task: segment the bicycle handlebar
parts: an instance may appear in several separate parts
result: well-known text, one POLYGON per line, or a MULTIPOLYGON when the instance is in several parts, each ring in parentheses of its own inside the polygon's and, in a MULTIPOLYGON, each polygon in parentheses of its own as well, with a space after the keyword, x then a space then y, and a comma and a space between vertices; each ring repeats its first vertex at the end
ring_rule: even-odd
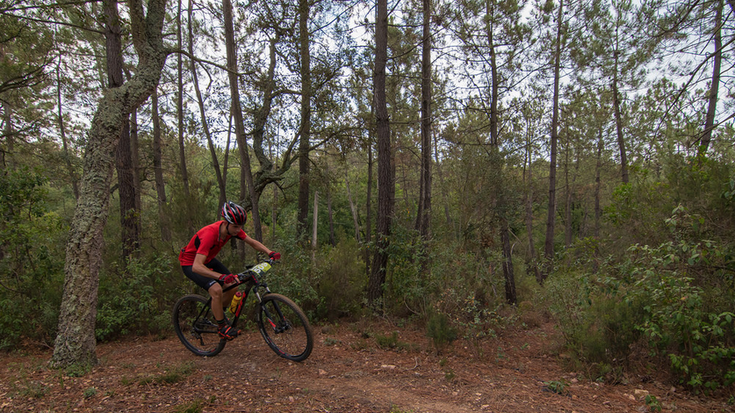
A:
MULTIPOLYGON (((238 278, 241 283, 245 282, 247 279, 254 275, 252 271, 252 268, 256 266, 258 264, 254 264, 246 267, 247 269, 237 274, 236 274, 238 278)), ((262 261, 260 262, 263 263, 267 263, 272 266, 277 263, 281 263, 279 261, 271 258, 269 258, 262 261)))

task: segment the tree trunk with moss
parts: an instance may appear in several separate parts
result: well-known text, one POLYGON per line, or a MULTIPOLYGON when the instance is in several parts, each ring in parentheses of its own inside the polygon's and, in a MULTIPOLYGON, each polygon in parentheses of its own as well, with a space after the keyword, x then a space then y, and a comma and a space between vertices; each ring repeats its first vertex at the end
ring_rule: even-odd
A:
POLYGON ((106 90, 98 104, 89 132, 83 161, 84 165, 79 198, 70 230, 66 248, 65 279, 58 329, 51 365, 60 368, 72 365, 90 365, 97 364, 95 332, 97 298, 103 243, 103 230, 108 219, 109 196, 115 162, 114 155, 121 131, 130 113, 147 99, 158 84, 167 55, 163 45, 162 32, 166 0, 149 0, 145 10, 141 0, 129 0, 130 28, 139 63, 135 76, 118 88, 106 90))

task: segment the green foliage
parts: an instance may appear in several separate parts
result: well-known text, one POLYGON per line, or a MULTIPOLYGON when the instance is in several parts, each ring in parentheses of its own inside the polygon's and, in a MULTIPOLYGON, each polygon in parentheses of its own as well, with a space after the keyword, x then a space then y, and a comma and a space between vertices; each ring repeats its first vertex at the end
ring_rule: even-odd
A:
POLYGON ((64 369, 64 374, 69 377, 82 377, 91 371, 93 366, 89 364, 84 364, 76 363, 68 366, 64 369))
POLYGON ((195 372, 197 367, 191 362, 187 362, 185 363, 177 364, 167 369, 161 374, 142 377, 138 382, 141 385, 154 384, 173 384, 181 381, 195 372))
POLYGON ((665 356, 682 383, 697 389, 712 390, 735 383, 735 329, 732 303, 735 298, 732 265, 732 252, 729 246, 706 238, 705 234, 716 234, 706 219, 679 204, 662 222, 668 239, 657 247, 636 244, 628 249, 625 259, 607 260, 596 274, 576 273, 571 266, 563 268, 547 280, 545 296, 551 310, 558 321, 568 347, 585 363, 597 366, 597 375, 607 375, 619 370, 615 360, 626 360, 631 345, 645 337, 652 352, 665 356))
POLYGON ((198 398, 194 400, 194 401, 175 406, 173 412, 178 413, 199 413, 203 412, 206 404, 204 400, 198 398))
POLYGON ((498 309, 504 301, 504 297, 497 297, 494 292, 503 289, 503 277, 493 277, 486 262, 478 259, 474 254, 459 252, 450 242, 440 246, 431 243, 426 246, 426 253, 422 248, 410 235, 415 233, 410 231, 396 235, 395 240, 391 244, 389 265, 390 269, 386 291, 386 310, 391 314, 403 317, 415 314, 428 321, 435 317, 446 317, 447 329, 456 329, 456 333, 472 339, 479 339, 494 335, 496 330, 502 327, 507 320, 498 314, 498 309), (427 269, 422 271, 421 260, 428 260, 427 269))
POLYGON ((90 387, 86 389, 85 389, 83 393, 83 397, 86 399, 90 398, 96 395, 97 393, 97 389, 94 387, 90 387))
MULTIPOLYGON (((315 263, 309 251, 299 247, 294 239, 282 240, 276 245, 269 246, 281 252, 285 258, 271 270, 267 278, 268 285, 275 291, 292 299, 305 311, 310 319, 315 319, 315 311, 320 302, 320 298, 316 291, 317 286, 314 268, 315 263)), ((321 262, 321 254, 316 262, 321 262)))
POLYGON ((545 388, 548 391, 561 395, 567 394, 569 384, 566 380, 562 379, 560 380, 556 380, 544 382, 545 388))
POLYGON ((450 325, 449 317, 447 315, 439 313, 431 313, 427 322, 427 334, 431 339, 436 350, 439 351, 455 340, 456 340, 458 334, 456 329, 450 325))
POLYGON ((366 286, 365 265, 360 259, 360 249, 355 239, 342 239, 336 247, 324 250, 314 268, 316 283, 315 289, 319 299, 315 313, 315 318, 333 321, 340 317, 360 315, 363 292, 366 286))
POLYGON ((398 331, 394 331, 389 335, 376 334, 375 337, 376 342, 379 347, 388 350, 395 350, 404 351, 411 350, 411 346, 410 343, 404 342, 398 339, 398 331))
POLYGON ((63 247, 67 229, 58 216, 48 210, 45 182, 41 171, 23 168, 19 170, 7 170, 0 174, 0 270, 0 328, 3 332, 0 342, 0 350, 13 347, 25 336, 37 341, 52 342, 58 317, 63 281, 63 247), (21 309, 34 309, 25 312, 21 309))
POLYGON ((130 259, 127 267, 119 272, 105 274, 100 277, 99 297, 96 333, 98 339, 103 340, 125 335, 132 331, 139 333, 166 330, 170 328, 170 317, 169 308, 175 297, 171 292, 166 293, 164 289, 170 270, 170 258, 153 256, 149 260, 137 259, 130 259))
POLYGON ((439 290, 440 276, 435 272, 433 267, 428 273, 421 270, 422 262, 427 259, 426 253, 416 231, 396 226, 393 231, 388 250, 389 257, 384 298, 385 310, 390 314, 401 316, 408 316, 412 314, 424 315, 430 306, 431 299, 439 290))
MULTIPOLYGON (((612 277, 573 272, 567 273, 556 272, 546 283, 545 299, 553 316, 557 319, 567 347, 577 359, 589 369, 589 374, 595 378, 604 377, 616 371, 621 362, 626 359, 630 351, 630 346, 638 341, 640 335, 636 329, 637 322, 643 315, 642 305, 636 300, 630 298, 629 285, 612 277)), ((616 381, 616 376, 612 375, 609 379, 616 381)))
POLYGON ((656 397, 652 395, 646 395, 644 400, 646 405, 647 406, 648 406, 650 412, 661 412, 662 408, 661 404, 660 403, 656 397))
POLYGON ((646 316, 637 327, 645 334, 653 348, 668 356, 672 369, 680 374, 681 381, 695 388, 714 389, 735 383, 735 347, 733 343, 735 339, 735 314, 726 309, 707 309, 705 291, 694 284, 694 279, 686 275, 687 266, 696 263, 700 249, 683 241, 679 244, 667 243, 655 248, 635 246, 630 249, 637 258, 631 265, 630 273, 636 277, 637 294, 646 299, 646 316))

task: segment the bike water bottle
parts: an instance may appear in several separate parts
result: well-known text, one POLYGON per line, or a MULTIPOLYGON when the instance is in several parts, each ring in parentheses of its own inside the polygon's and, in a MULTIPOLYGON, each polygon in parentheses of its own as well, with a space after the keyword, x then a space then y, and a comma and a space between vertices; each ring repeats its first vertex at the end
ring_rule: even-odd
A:
POLYGON ((230 306, 229 309, 232 314, 235 314, 237 307, 239 303, 242 299, 244 295, 244 293, 240 291, 238 291, 233 298, 230 306))

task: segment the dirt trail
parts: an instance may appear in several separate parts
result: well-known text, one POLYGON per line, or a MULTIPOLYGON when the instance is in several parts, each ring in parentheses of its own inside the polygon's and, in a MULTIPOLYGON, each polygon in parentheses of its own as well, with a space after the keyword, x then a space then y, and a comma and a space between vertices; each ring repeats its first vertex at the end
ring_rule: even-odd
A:
POLYGON ((301 364, 278 358, 265 344, 257 332, 250 332, 228 344, 221 354, 212 358, 199 358, 188 352, 173 335, 162 340, 145 337, 98 345, 99 366, 81 377, 69 377, 46 367, 51 352, 0 354, 0 412, 11 412, 395 412, 641 412, 654 411, 644 401, 645 394, 654 395, 662 412, 734 412, 733 407, 719 399, 700 399, 676 387, 648 377, 643 380, 631 376, 626 385, 609 385, 580 379, 578 375, 564 371, 555 351, 559 340, 551 324, 528 330, 506 331, 498 338, 485 340, 478 347, 459 339, 440 354, 436 353, 422 331, 383 324, 358 323, 339 326, 315 327, 316 345, 311 357, 301 364), (381 349, 374 338, 378 335, 390 336, 393 331, 399 332, 396 349, 381 349), (549 383, 563 389, 563 395, 550 391, 549 383))

